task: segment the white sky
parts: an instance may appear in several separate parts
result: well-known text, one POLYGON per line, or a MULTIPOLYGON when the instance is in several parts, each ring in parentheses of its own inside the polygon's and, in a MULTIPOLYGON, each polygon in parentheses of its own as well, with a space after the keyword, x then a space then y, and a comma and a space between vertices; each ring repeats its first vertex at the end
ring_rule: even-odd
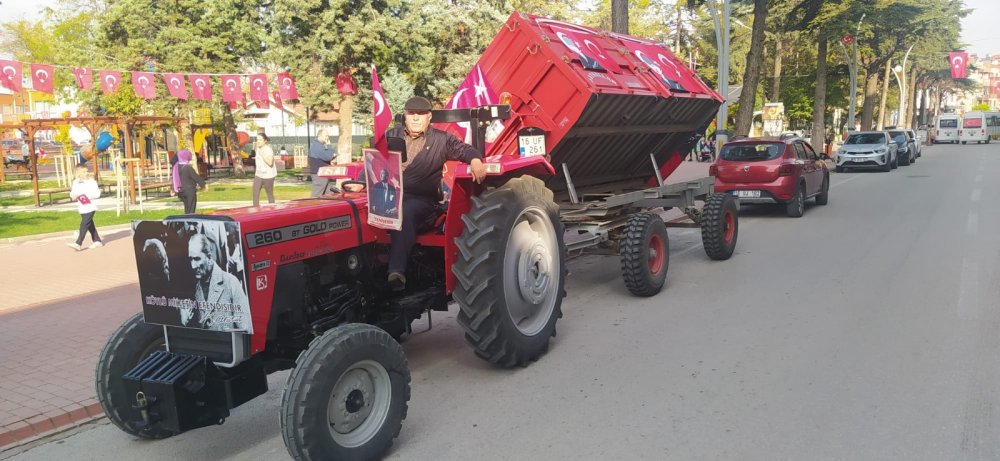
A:
POLYGON ((1000 31, 997 26, 997 21, 1000 16, 1000 1, 994 0, 964 0, 966 8, 975 10, 962 20, 962 41, 966 43, 967 50, 981 55, 1000 53, 1000 31))

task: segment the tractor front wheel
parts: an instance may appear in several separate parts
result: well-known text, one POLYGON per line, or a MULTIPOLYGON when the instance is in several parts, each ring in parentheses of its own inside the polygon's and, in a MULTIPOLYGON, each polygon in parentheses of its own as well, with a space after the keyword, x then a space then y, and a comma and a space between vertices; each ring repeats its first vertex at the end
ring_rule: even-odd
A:
POLYGON ((465 338, 473 347, 478 356, 500 367, 525 366, 547 350, 550 338, 555 335, 555 323, 560 316, 566 270, 562 223, 551 191, 537 178, 524 176, 512 179, 502 186, 472 198, 472 209, 463 216, 464 230, 455 242, 459 252, 458 259, 451 269, 459 281, 453 294, 460 307, 458 321, 465 331, 465 338))
POLYGON ((283 394, 280 421, 283 440, 290 455, 296 460, 349 459, 377 459, 383 456, 399 433, 407 412, 410 395, 410 375, 407 362, 401 347, 388 333, 372 325, 352 323, 333 328, 314 340, 300 356, 288 379, 288 384, 283 394))
POLYGON ((150 439, 162 439, 175 434, 160 427, 156 424, 144 425, 140 413, 134 409, 132 396, 127 395, 124 389, 123 376, 130 371, 141 361, 156 351, 165 350, 164 330, 162 326, 148 324, 144 322, 142 313, 137 313, 127 320, 113 332, 100 354, 98 359, 95 384, 97 398, 109 420, 120 429, 127 433, 138 437, 150 439))

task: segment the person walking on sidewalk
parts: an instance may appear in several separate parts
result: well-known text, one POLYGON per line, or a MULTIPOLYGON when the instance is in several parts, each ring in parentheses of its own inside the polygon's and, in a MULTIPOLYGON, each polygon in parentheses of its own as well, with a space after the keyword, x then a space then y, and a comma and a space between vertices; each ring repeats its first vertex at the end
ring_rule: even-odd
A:
POLYGON ((274 154, 267 135, 263 133, 259 133, 257 137, 257 145, 255 161, 255 175, 253 183, 253 204, 256 208, 260 203, 260 195, 261 189, 263 186, 268 198, 268 203, 275 203, 274 194, 274 183, 277 172, 274 162, 274 154))
POLYGON ((184 205, 184 214, 194 214, 197 203, 197 188, 205 189, 205 181, 198 173, 196 163, 191 163, 192 155, 188 149, 183 149, 177 153, 177 162, 173 168, 173 173, 172 177, 174 190, 184 205))
POLYGON ((319 129, 316 135, 316 139, 310 141, 308 153, 308 164, 312 179, 311 197, 317 197, 326 194, 330 179, 317 176, 318 170, 322 167, 332 164, 334 153, 326 129, 319 129))
POLYGON ((70 190, 70 198, 78 203, 78 208, 81 218, 81 223, 76 241, 68 245, 78 251, 83 250, 82 246, 86 233, 90 233, 92 243, 89 248, 98 248, 103 245, 93 220, 97 209, 95 201, 101 194, 98 184, 90 175, 88 168, 84 166, 78 166, 75 171, 75 179, 70 190))

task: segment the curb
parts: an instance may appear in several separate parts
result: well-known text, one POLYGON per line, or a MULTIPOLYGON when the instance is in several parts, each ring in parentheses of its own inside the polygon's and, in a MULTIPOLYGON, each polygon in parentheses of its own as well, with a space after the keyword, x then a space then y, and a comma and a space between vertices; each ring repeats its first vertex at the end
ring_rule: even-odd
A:
POLYGON ((0 431, 0 455, 17 448, 48 437, 61 432, 104 418, 104 413, 99 403, 93 403, 85 405, 78 405, 75 409, 53 416, 40 415, 3 427, 0 431))
MULTIPOLYGON (((72 236, 74 231, 68 230, 66 231, 60 231, 42 234, 34 234, 15 237, 4 238, 0 239, 0 245, 14 245, 37 241, 42 241, 57 238, 64 238, 72 236)), ((118 224, 108 226, 98 227, 98 230, 101 235, 108 233, 108 234, 118 232, 122 230, 131 230, 131 224, 118 224)))

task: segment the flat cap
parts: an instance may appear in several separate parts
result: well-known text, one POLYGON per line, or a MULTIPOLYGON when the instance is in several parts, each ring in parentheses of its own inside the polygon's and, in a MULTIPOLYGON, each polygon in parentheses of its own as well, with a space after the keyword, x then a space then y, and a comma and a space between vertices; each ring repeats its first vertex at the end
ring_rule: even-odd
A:
POLYGON ((404 111, 428 111, 432 110, 432 106, 431 102, 427 99, 419 96, 414 96, 406 101, 404 107, 404 111))

